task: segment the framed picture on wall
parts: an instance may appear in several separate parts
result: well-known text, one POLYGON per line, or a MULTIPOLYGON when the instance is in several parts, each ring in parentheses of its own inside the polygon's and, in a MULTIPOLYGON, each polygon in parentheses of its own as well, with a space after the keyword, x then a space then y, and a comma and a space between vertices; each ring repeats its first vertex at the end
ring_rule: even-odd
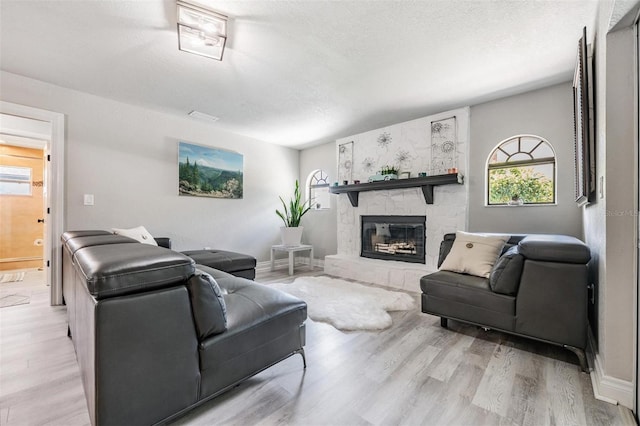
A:
POLYGON ((596 162, 594 125, 592 57, 589 53, 585 26, 578 44, 578 52, 573 83, 574 115, 574 141, 575 163, 575 202, 580 206, 587 204, 595 200, 596 188, 596 162))
POLYGON ((216 198, 243 199, 243 156, 239 153, 222 149, 183 142, 178 143, 178 161, 179 171, 178 184, 180 196, 191 196, 216 198))

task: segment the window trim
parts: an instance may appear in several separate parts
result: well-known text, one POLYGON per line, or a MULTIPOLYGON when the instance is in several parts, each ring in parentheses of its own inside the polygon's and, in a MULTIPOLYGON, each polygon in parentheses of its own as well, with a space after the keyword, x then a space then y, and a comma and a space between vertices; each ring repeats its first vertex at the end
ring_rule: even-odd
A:
POLYGON ((485 207, 531 207, 552 206, 557 205, 558 195, 558 177, 557 154, 555 149, 551 143, 545 138, 534 134, 517 134, 503 140, 494 146, 489 153, 485 162, 485 207), (491 170, 502 169, 527 165, 544 165, 547 164, 553 164, 553 201, 542 203, 526 203, 516 206, 510 205, 506 203, 494 204, 489 203, 490 198, 489 189, 489 178, 491 170), (514 155, 520 153, 526 153, 530 155, 544 142, 553 152, 553 157, 532 158, 531 160, 518 160, 510 162, 508 160, 514 155), (526 137, 540 140, 530 151, 520 151, 520 147, 521 139, 526 137), (518 151, 512 155, 501 149, 502 145, 518 138, 518 151), (494 153, 499 150, 508 156, 506 161, 498 163, 490 163, 490 160, 494 153))

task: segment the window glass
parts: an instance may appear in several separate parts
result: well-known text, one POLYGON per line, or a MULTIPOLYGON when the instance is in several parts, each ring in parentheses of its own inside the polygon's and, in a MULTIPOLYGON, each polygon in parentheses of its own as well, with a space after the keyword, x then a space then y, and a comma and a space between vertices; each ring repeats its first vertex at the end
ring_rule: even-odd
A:
POLYGON ((530 154, 526 153, 514 153, 509 159, 510 162, 519 161, 527 161, 532 159, 532 157, 530 154))
POLYGON ((552 146, 547 141, 540 137, 529 135, 523 135, 510 138, 500 143, 490 154, 487 163, 487 205, 520 205, 553 204, 556 198, 556 160, 552 146))
POLYGON ((540 143, 540 139, 536 139, 528 137, 522 137, 521 140, 521 150, 524 152, 532 152, 540 143))
POLYGON ((518 141, 516 140, 511 140, 503 143, 500 147, 501 150, 505 152, 509 155, 511 155, 517 152, 518 152, 518 141))
POLYGON ((552 148, 547 144, 541 144, 535 151, 535 155, 539 157, 553 157, 554 155, 552 148))
POLYGON ((4 166, 0 166, 0 195, 31 195, 31 189, 32 169, 26 167, 4 166))

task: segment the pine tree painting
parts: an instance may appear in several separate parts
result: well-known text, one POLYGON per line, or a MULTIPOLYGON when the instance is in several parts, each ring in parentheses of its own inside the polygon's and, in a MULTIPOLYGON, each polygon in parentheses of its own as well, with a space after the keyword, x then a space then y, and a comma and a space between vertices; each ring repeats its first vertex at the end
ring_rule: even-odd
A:
POLYGON ((217 198, 243 199, 243 158, 242 154, 221 149, 192 144, 184 142, 179 142, 179 196, 193 196, 217 198))

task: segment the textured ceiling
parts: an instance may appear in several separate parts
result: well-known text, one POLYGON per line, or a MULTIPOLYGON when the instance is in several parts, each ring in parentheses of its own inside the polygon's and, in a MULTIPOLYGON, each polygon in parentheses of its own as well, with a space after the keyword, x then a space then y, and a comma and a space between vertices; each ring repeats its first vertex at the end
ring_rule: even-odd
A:
POLYGON ((202 1, 198 2, 230 16, 229 38, 222 63, 177 50, 175 1, 154 0, 46 1, 0 0, 0 66, 3 70, 89 93, 168 112, 185 115, 195 109, 221 118, 212 126, 280 145, 303 147, 460 106, 469 105, 569 80, 574 66, 576 46, 584 25, 592 35, 597 9, 597 0, 519 0, 327 1, 202 1))

